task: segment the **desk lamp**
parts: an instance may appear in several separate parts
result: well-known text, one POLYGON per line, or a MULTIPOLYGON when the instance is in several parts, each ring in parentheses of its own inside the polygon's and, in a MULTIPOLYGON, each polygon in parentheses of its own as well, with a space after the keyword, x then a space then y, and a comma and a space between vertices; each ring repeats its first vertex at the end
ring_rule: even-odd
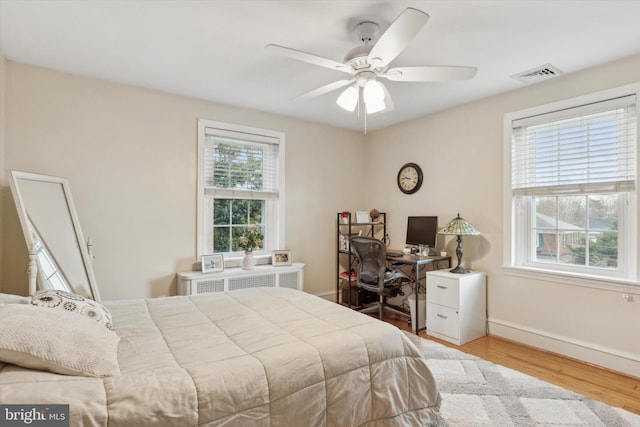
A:
POLYGON ((458 263, 456 267, 450 270, 451 273, 466 274, 470 272, 462 266, 461 262, 463 251, 461 240, 461 235, 479 235, 482 233, 478 230, 466 220, 460 217, 459 212, 457 217, 452 220, 445 226, 439 230, 438 234, 451 235, 457 235, 457 245, 456 252, 458 263))

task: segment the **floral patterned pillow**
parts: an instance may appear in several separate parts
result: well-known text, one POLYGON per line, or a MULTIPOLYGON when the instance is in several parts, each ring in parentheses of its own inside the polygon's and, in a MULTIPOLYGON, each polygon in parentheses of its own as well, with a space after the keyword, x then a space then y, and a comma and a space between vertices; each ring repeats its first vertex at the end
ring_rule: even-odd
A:
MULTIPOLYGON (((28 304, 2 304, 0 308, 0 366, 3 362, 32 369, 43 370, 68 375, 94 377, 105 377, 121 375, 117 356, 118 346, 120 339, 117 334, 91 319, 63 309, 49 309, 45 307, 28 304)), ((34 383, 42 387, 44 383, 34 383)))
POLYGON ((37 306, 58 309, 73 313, 77 313, 83 316, 94 320, 108 329, 113 331, 111 313, 101 304, 95 301, 76 294, 60 290, 42 290, 33 294, 31 300, 31 304, 37 306))

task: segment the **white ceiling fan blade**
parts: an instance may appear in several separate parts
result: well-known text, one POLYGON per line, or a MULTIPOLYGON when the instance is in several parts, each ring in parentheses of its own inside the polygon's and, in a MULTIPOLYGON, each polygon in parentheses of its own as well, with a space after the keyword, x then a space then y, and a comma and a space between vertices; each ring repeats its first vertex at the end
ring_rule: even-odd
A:
POLYGON ((269 44, 265 46, 266 50, 301 61, 327 68, 352 74, 354 72, 353 68, 345 64, 302 51, 273 44, 269 44))
POLYGON ((404 49, 413 39, 429 19, 429 15, 419 10, 412 8, 406 8, 396 19, 380 38, 372 49, 368 56, 368 60, 375 68, 386 66, 401 53, 404 49))
POLYGON ((355 81, 355 77, 354 79, 344 80, 340 80, 323 86, 298 96, 293 99, 309 99, 315 97, 334 91, 343 87, 347 86, 355 81))
POLYGON ((417 67, 399 67, 393 68, 384 73, 378 75, 392 81, 413 82, 448 81, 459 80, 465 80, 472 79, 475 75, 477 71, 477 67, 443 66, 419 66, 417 67))

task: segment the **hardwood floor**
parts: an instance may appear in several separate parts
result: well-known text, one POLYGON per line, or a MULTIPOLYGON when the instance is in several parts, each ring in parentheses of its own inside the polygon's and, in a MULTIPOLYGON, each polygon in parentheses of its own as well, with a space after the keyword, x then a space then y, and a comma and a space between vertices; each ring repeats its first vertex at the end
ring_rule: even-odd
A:
MULTIPOLYGON (((612 406, 619 407, 633 413, 640 414, 640 379, 622 374, 532 347, 490 335, 459 346, 428 336, 423 331, 420 336, 504 366, 606 403, 612 406)), ((406 319, 391 319, 385 320, 404 330, 411 331, 406 319)))

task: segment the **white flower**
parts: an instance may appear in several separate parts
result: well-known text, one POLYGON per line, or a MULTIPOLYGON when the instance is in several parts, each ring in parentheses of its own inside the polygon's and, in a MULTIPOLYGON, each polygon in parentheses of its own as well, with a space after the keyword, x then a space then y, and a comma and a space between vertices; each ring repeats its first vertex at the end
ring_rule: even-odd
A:
POLYGON ((39 296, 37 292, 32 298, 31 304, 33 305, 47 307, 56 307, 61 304, 62 300, 60 296, 55 294, 49 293, 39 296))

